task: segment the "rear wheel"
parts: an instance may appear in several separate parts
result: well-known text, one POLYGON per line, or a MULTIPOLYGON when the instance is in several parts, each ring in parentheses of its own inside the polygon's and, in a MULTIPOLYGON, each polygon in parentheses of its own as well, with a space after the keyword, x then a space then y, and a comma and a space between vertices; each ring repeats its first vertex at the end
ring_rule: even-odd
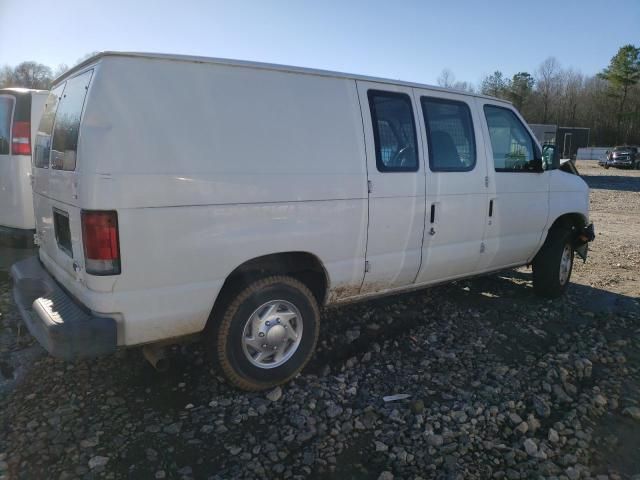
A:
POLYGON ((556 227, 550 231, 546 240, 543 246, 534 259, 532 263, 533 273, 533 285, 536 294, 546 298, 556 298, 562 295, 566 290, 571 276, 574 258, 574 253, 572 241, 573 237, 573 229, 566 227, 556 227))
POLYGON ((286 382, 300 372, 313 354, 319 331, 319 310, 315 297, 302 282, 287 276, 271 276, 254 282, 242 289, 228 304, 220 321, 212 328, 208 343, 225 376, 234 386, 251 391, 263 390, 286 382))

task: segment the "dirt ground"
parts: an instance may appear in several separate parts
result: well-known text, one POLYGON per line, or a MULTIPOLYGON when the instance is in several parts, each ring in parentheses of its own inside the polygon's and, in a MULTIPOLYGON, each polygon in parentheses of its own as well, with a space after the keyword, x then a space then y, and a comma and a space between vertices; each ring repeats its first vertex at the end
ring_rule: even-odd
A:
POLYGON ((578 162, 579 170, 591 188, 591 216, 597 235, 586 264, 576 263, 569 292, 558 300, 542 300, 533 294, 530 270, 524 268, 411 293, 324 311, 317 353, 302 374, 285 386, 270 392, 246 394, 229 387, 208 362, 202 344, 172 350, 170 371, 161 375, 150 367, 136 348, 91 361, 67 363, 48 357, 22 327, 11 298, 7 269, 13 261, 32 252, 0 248, 0 479, 174 478, 179 479, 267 478, 414 479, 640 479, 640 171, 606 170, 590 162, 578 162), (406 394, 405 400, 385 401, 385 395, 406 394))
POLYGON ((591 244, 590 258, 587 263, 576 268, 573 281, 581 284, 619 294, 634 297, 640 297, 640 170, 622 170, 611 168, 605 170, 593 161, 579 161, 577 165, 580 173, 590 186, 590 216, 596 227, 596 241, 591 244))

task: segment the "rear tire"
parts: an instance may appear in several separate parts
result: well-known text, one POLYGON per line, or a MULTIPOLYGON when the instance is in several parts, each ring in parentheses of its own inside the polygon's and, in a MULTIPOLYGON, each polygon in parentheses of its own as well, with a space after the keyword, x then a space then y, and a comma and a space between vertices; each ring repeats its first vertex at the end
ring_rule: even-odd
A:
POLYGON ((317 302, 313 294, 302 282, 287 276, 272 276, 252 282, 231 299, 224 311, 221 319, 215 323, 208 336, 207 343, 224 375, 232 385, 247 391, 259 391, 287 382, 301 371, 314 352, 319 332, 320 316, 317 302))
POLYGON ((532 262, 534 291, 539 296, 546 298, 556 298, 562 295, 566 290, 569 283, 573 265, 574 257, 574 253, 572 241, 573 237, 573 229, 564 226, 554 228, 549 231, 546 241, 532 262))

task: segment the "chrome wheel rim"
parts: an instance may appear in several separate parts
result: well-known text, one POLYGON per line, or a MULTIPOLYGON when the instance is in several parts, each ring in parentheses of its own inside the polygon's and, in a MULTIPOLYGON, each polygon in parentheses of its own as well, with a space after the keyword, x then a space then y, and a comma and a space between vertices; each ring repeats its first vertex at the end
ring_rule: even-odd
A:
POLYGON ((560 284, 563 285, 567 282, 570 274, 572 263, 572 247, 568 244, 564 246, 560 263, 559 278, 560 284))
POLYGON ((245 325, 242 338, 242 346, 245 356, 250 363, 258 368, 267 369, 278 367, 288 361, 298 349, 302 336, 303 325, 301 314, 296 306, 286 300, 273 300, 263 304, 252 313, 245 325))

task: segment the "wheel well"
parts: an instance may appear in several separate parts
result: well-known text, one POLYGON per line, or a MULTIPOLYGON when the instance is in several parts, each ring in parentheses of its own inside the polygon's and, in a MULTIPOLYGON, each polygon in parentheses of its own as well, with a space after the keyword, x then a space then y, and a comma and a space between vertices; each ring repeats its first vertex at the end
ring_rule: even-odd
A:
POLYGON ((549 230, 562 226, 563 227, 576 228, 574 229, 578 230, 586 226, 586 219, 582 214, 578 213, 568 213, 562 215, 556 219, 552 225, 549 230))
POLYGON ((236 293, 250 282, 272 275, 288 275, 304 283, 314 295, 319 305, 324 304, 328 286, 328 276, 320 260, 314 255, 307 252, 285 252, 257 257, 245 262, 236 268, 226 279, 213 307, 212 317, 230 301, 236 293))

